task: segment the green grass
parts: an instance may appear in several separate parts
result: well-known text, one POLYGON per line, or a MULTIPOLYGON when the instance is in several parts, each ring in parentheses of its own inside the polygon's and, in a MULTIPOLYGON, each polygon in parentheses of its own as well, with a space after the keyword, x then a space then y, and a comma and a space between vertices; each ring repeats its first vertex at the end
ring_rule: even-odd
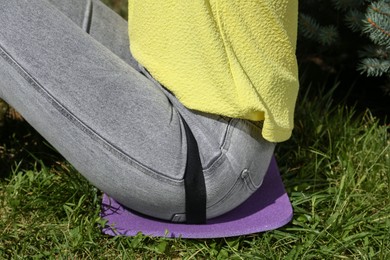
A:
POLYGON ((277 157, 286 187, 294 208, 294 217, 291 223, 280 229, 264 233, 226 239, 194 240, 154 238, 141 235, 132 238, 124 237, 109 237, 102 234, 99 227, 104 224, 99 216, 101 193, 94 188, 65 161, 45 145, 31 154, 25 150, 44 142, 26 123, 8 124, 16 132, 1 137, 2 157, 10 159, 14 166, 0 180, 0 259, 44 258, 101 258, 105 259, 155 258, 270 259, 280 258, 299 259, 347 258, 364 259, 390 259, 390 149, 389 126, 381 125, 367 112, 362 115, 355 114, 354 110, 332 104, 331 94, 320 93, 321 98, 313 98, 309 95, 303 95, 298 102, 295 132, 291 140, 278 146, 277 157), (25 158, 21 161, 7 156, 10 150, 14 153, 14 158, 25 158), (31 144, 24 139, 28 131, 31 144), (22 145, 17 140, 23 140, 22 145))
POLYGON ((102 0, 102 2, 109 6, 116 12, 126 19, 127 19, 128 11, 128 0, 102 0))
MULTIPOLYGON (((52 150, 38 134, 25 123, 8 119, 6 127, 1 129, 0 144, 0 259, 51 258, 68 259, 132 259, 136 258, 189 259, 281 259, 390 259, 390 127, 379 123, 369 112, 359 113, 342 105, 335 105, 332 101, 332 93, 319 92, 317 88, 310 90, 304 82, 296 113, 296 124, 292 140, 279 145, 277 149, 277 160, 288 192, 294 208, 294 217, 291 223, 277 230, 235 238, 200 240, 169 239, 148 237, 140 234, 135 237, 109 237, 101 233, 100 228, 104 223, 99 217, 101 193, 92 186, 70 165, 58 154, 52 150)), ((125 15, 125 3, 120 1, 110 1, 116 10, 125 15)))

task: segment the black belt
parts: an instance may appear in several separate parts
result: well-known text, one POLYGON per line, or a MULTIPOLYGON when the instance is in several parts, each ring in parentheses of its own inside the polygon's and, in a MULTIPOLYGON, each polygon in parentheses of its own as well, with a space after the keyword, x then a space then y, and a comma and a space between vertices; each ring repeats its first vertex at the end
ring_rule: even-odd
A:
MULTIPOLYGON (((185 128, 186 137, 187 141, 187 160, 185 172, 184 176, 185 196, 186 223, 191 224, 206 224, 206 190, 204 177, 201 163, 199 155, 199 151, 197 143, 190 129, 185 121, 182 116, 182 121, 185 128)), ((146 74, 141 69, 141 73, 148 78, 153 78, 145 68, 146 74)))
POLYGON ((202 166, 201 164, 197 142, 192 133, 190 129, 184 119, 182 121, 184 125, 186 134, 187 144, 187 160, 184 178, 185 191, 186 215, 186 222, 189 224, 202 224, 206 223, 206 190, 205 183, 202 166))

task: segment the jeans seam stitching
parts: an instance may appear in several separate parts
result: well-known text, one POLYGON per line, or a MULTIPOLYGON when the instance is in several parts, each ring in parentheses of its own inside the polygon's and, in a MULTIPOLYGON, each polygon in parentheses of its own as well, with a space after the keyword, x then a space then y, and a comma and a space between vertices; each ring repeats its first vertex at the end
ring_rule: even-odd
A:
POLYGON ((246 185, 250 190, 255 191, 262 185, 260 184, 257 188, 257 185, 255 185, 250 175, 248 175, 247 177, 246 175, 245 181, 246 185))
POLYGON ((233 193, 233 192, 239 184, 240 180, 242 182, 241 178, 239 176, 231 187, 222 198, 221 198, 217 201, 211 205, 210 205, 205 208, 209 210, 213 207, 214 207, 219 204, 222 203, 228 199, 233 193))
POLYGON ((213 170, 221 165, 221 160, 225 157, 229 150, 230 144, 230 138, 232 134, 233 130, 233 124, 237 125, 237 123, 234 119, 230 119, 230 120, 227 125, 226 128, 224 135, 223 141, 220 147, 220 152, 219 156, 212 160, 209 164, 205 169, 203 169, 205 174, 210 174, 213 170))
POLYGON ((121 159, 137 169, 150 176, 159 180, 166 181, 172 183, 178 184, 182 184, 183 180, 179 179, 172 178, 164 174, 155 171, 151 169, 134 159, 117 147, 112 144, 101 136, 88 126, 82 121, 73 114, 62 104, 57 100, 31 75, 0 45, 0 57, 3 57, 5 61, 13 67, 27 82, 55 108, 58 112, 71 122, 80 130, 86 134, 92 139, 96 141, 112 154, 118 158, 121 159))

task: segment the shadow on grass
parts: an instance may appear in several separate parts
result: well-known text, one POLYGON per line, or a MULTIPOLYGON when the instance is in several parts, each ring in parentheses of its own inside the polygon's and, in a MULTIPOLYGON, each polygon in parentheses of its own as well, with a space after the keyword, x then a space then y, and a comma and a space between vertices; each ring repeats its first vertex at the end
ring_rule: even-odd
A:
POLYGON ((63 157, 52 148, 39 133, 38 133, 25 121, 21 118, 13 118, 7 116, 4 124, 0 129, 0 178, 5 178, 18 169, 26 169, 35 165, 39 171, 40 164, 36 165, 36 157, 38 159, 48 166, 60 161, 64 161, 63 157))

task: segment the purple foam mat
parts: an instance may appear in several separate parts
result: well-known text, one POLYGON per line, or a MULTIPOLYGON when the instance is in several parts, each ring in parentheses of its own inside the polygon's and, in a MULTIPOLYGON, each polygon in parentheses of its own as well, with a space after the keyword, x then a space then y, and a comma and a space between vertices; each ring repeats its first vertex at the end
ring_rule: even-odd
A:
POLYGON ((123 207, 114 200, 106 195, 103 195, 101 216, 108 221, 103 229, 103 233, 114 236, 120 235, 129 236, 134 236, 139 232, 148 235, 162 237, 203 238, 209 238, 228 237, 251 234, 261 232, 278 228, 288 223, 292 218, 293 212, 291 204, 283 185, 275 159, 272 159, 271 163, 262 185, 250 198, 237 208, 219 217, 208 220, 206 224, 195 225, 171 223, 146 217, 130 211, 123 207))

